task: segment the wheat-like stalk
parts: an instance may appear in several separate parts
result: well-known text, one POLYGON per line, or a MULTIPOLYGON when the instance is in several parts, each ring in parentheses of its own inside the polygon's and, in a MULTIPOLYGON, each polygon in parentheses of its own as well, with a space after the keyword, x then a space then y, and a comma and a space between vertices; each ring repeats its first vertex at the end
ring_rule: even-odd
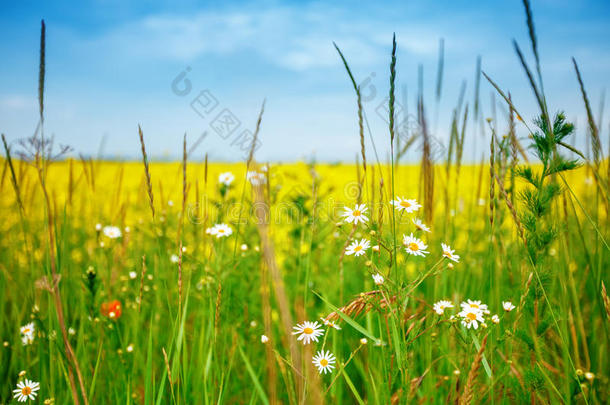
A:
POLYGON ((142 130, 139 124, 138 126, 138 130, 144 166, 146 179, 147 189, 149 200, 151 210, 153 219, 155 218, 154 202, 149 164, 148 157, 146 152, 144 139, 142 130))
POLYGON ((601 293, 606 313, 607 317, 610 322, 610 299, 607 294, 606 288, 604 283, 602 280, 601 285, 602 285, 601 289, 601 293))
POLYGON ((474 395, 475 384, 482 361, 483 357, 484 350, 486 346, 487 336, 485 336, 482 342, 479 350, 475 356, 470 369, 464 390, 459 400, 459 405, 466 405, 471 403, 473 399, 474 395))

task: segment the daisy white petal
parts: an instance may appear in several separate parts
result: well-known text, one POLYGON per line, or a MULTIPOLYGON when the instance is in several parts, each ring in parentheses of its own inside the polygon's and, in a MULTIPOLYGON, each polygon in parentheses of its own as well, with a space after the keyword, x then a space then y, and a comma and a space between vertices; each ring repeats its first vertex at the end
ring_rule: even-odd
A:
POLYGON ((516 308, 515 307, 510 301, 506 301, 508 302, 502 302, 503 309, 507 312, 509 312, 516 308))
POLYGON ((426 232, 431 232, 430 228, 421 221, 420 219, 414 218, 412 221, 416 228, 421 231, 426 232))

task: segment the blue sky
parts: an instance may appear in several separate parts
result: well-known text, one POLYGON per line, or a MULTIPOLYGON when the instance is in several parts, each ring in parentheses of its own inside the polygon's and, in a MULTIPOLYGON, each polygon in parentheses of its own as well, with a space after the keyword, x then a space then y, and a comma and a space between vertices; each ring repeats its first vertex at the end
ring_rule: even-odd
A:
MULTIPOLYGON (((536 113, 534 100, 510 43, 514 37, 531 56, 521 1, 470 2, 466 1, 334 2, 226 2, 85 0, 78 2, 3 2, 0 8, 0 52, 4 57, 0 69, 0 129, 10 141, 31 135, 36 125, 38 50, 40 19, 45 18, 47 29, 46 134, 53 134, 59 143, 71 145, 77 154, 96 155, 100 149, 106 158, 138 158, 137 124, 142 124, 150 154, 158 158, 178 158, 184 133, 191 144, 208 131, 192 157, 200 160, 207 151, 213 160, 243 160, 238 138, 243 130, 252 130, 263 98, 267 104, 261 132, 262 145, 256 153, 261 160, 283 161, 315 158, 322 161, 353 160, 359 150, 355 94, 331 42, 335 41, 342 49, 356 77, 368 90, 365 108, 380 157, 385 158, 389 142, 385 121, 375 112, 386 96, 392 32, 397 33, 399 102, 406 88, 408 110, 413 110, 419 64, 423 66, 428 118, 436 138, 442 143, 448 136, 449 121, 463 80, 467 80, 466 101, 473 107, 476 58, 480 54, 483 68, 503 89, 510 90, 525 119, 536 113), (442 99, 437 112, 434 97, 439 39, 445 41, 445 64, 442 99), (233 133, 218 133, 212 128, 214 117, 227 109, 240 124, 233 133), (171 88, 176 76, 185 71, 192 88, 186 95, 177 95, 171 88), (200 116, 190 104, 203 93, 215 108, 200 116)), ((586 119, 570 57, 577 58, 596 114, 602 92, 610 83, 610 5, 604 1, 534 0, 533 4, 546 89, 552 110, 564 109, 580 130, 575 144, 584 146, 586 119)), ((465 158, 476 161, 488 147, 479 125, 470 121, 465 158)), ((491 115, 491 86, 481 83, 482 116, 491 115)), ((608 131, 607 120, 602 129, 605 138, 608 131)), ((416 159, 416 150, 408 158, 416 159)))

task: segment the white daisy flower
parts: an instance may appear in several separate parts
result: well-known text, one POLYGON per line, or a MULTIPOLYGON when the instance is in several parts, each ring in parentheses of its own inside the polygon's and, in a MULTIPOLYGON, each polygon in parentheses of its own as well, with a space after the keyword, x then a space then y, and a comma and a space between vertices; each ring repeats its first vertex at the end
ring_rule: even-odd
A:
POLYGON ((404 211, 410 213, 417 211, 422 207, 415 199, 405 199, 400 197, 396 197, 396 200, 389 202, 399 211, 404 211))
POLYGON ((503 309, 507 312, 509 312, 516 308, 515 307, 510 301, 506 301, 508 302, 502 302, 503 309))
POLYGON ((134 345, 130 343, 126 348, 126 351, 129 353, 133 352, 134 348, 134 345))
POLYGON ((372 245, 372 250, 375 252, 379 252, 380 250, 380 246, 378 245, 374 245, 373 247, 372 245))
POLYGON ((337 330, 341 330, 341 327, 333 321, 327 320, 325 318, 321 318, 321 319, 325 326, 330 327, 331 327, 337 330))
POLYGON ((368 342, 367 338, 364 338, 364 337, 360 339, 360 344, 362 345, 366 345, 368 342))
POLYGON ((369 241, 365 239, 361 239, 360 241, 356 240, 350 245, 347 248, 345 253, 348 255, 352 255, 353 254, 356 256, 364 255, 369 247, 370 246, 370 242, 369 241))
POLYGON ((348 207, 344 207, 344 212, 342 215, 347 223, 354 223, 354 225, 358 224, 359 222, 364 223, 368 222, 368 218, 365 214, 368 209, 365 204, 356 204, 353 210, 348 207))
POLYGON ((129 278, 132 279, 136 279, 137 277, 137 272, 133 271, 129 272, 129 278))
POLYGON ((412 255, 419 256, 424 256, 430 252, 424 250, 428 247, 422 240, 414 237, 412 233, 409 236, 403 235, 403 244, 407 253, 412 255))
POLYGON ((220 174, 218 178, 218 182, 228 187, 229 186, 231 185, 235 178, 233 174, 230 172, 225 172, 220 174))
POLYGON ((491 318, 492 322, 495 324, 499 324, 500 320, 500 319, 497 314, 494 314, 491 318))
POLYGON ((490 312, 486 304, 482 304, 480 300, 472 300, 468 299, 467 302, 463 302, 460 304, 462 309, 465 310, 472 309, 477 310, 484 314, 489 314, 490 312))
POLYGON ((208 233, 219 238, 223 237, 227 237, 231 235, 233 231, 232 230, 227 224, 222 223, 221 224, 217 224, 213 227, 206 230, 206 233, 208 233))
POLYGON ((245 252, 246 251, 248 250, 248 245, 246 244, 242 244, 240 247, 241 251, 245 252))
POLYGON ((20 402, 24 402, 28 400, 34 400, 40 387, 40 383, 27 379, 23 381, 17 383, 17 389, 13 389, 14 397, 20 402))
POLYGON ((384 278, 381 274, 377 273, 372 275, 373 280, 376 285, 381 285, 383 284, 385 280, 384 278))
POLYGON ((334 364, 336 360, 335 356, 331 352, 327 351, 326 352, 322 350, 317 352, 316 356, 314 356, 312 362, 317 367, 320 374, 324 373, 331 372, 333 368, 335 368, 334 364))
POLYGON ((173 253, 170 257, 171 264, 172 263, 179 263, 180 258, 179 257, 178 255, 174 254, 173 253))
POLYGON ((74 335, 76 334, 76 330, 72 327, 69 327, 68 330, 68 334, 70 335, 74 335))
POLYGON ((33 335, 35 331, 35 326, 33 322, 31 322, 25 325, 20 328, 20 333, 23 335, 33 335))
POLYGON ((453 308, 453 304, 449 301, 445 300, 443 300, 436 302, 433 306, 433 310, 439 315, 440 315, 444 314, 444 310, 447 308, 453 308))
POLYGON ((173 207, 174 205, 174 204, 173 200, 168 200, 167 204, 169 205, 167 206, 173 207))
POLYGON ((298 341, 302 340, 304 345, 308 344, 312 341, 318 342, 318 337, 324 334, 323 328, 321 330, 321 325, 316 322, 312 322, 306 321, 302 324, 298 324, 292 328, 295 330, 292 334, 295 335, 299 335, 297 339, 298 341))
POLYGON ((111 239, 115 239, 121 237, 122 235, 121 229, 115 226, 104 226, 103 231, 104 235, 111 239))
POLYGON ((21 327, 20 329, 22 344, 25 346, 32 344, 34 340, 35 334, 35 326, 33 322, 31 322, 21 327))
POLYGON ((442 243, 441 244, 443 252, 443 257, 445 257, 455 262, 459 262, 460 256, 455 254, 455 250, 451 249, 449 245, 442 243))
POLYGON ((95 226, 96 231, 98 231, 98 232, 102 230, 102 225, 101 223, 97 223, 95 226))
POLYGON ((431 232, 430 228, 421 221, 420 219, 414 218, 412 221, 416 228, 421 231, 426 232, 431 232))
POLYGON ((266 178, 264 173, 260 173, 255 171, 248 171, 246 176, 248 181, 254 186, 261 185, 266 183, 266 178))
POLYGON ((457 315, 462 318, 461 322, 464 327, 478 329, 479 323, 483 324, 484 320, 482 312, 477 309, 471 308, 469 309, 465 309, 457 315))
POLYGON ((264 344, 268 342, 269 342, 270 339, 265 335, 263 334, 260 339, 262 341, 260 342, 264 344))

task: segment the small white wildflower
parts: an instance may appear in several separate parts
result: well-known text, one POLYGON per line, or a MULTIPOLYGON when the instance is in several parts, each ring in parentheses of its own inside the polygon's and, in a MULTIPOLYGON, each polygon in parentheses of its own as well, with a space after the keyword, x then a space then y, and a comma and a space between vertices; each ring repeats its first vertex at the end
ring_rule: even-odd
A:
POLYGON ((27 379, 23 381, 17 383, 17 389, 13 389, 14 397, 19 402, 24 402, 28 400, 34 400, 40 387, 40 383, 27 379))
POLYGON ((356 240, 350 245, 346 248, 345 254, 350 255, 360 256, 365 254, 370 245, 369 241, 365 239, 361 239, 360 241, 356 240))
POLYGON ((357 225, 359 222, 363 224, 367 222, 369 218, 365 214, 368 209, 365 204, 356 204, 353 210, 348 207, 344 207, 344 213, 341 215, 345 218, 345 222, 350 223, 357 225))
POLYGON ((433 306, 433 310, 439 315, 443 315, 446 308, 453 308, 453 304, 449 301, 445 300, 443 300, 436 302, 433 306))
POLYGON ((219 183, 220 183, 228 187, 231 185, 235 178, 233 174, 230 172, 224 172, 219 175, 218 179, 219 183))
POLYGON ((455 262, 459 262, 460 256, 455 254, 455 250, 451 249, 451 248, 448 244, 441 243, 441 246, 443 251, 442 256, 447 258, 455 262))
POLYGON ((324 331, 318 323, 319 322, 312 322, 306 321, 302 324, 298 324, 292 328, 295 330, 292 334, 295 335, 299 335, 297 339, 298 341, 302 341, 304 345, 305 345, 313 341, 317 342, 319 336, 323 335, 324 331))
POLYGON ((373 280, 376 285, 381 285, 383 284, 385 280, 384 278, 381 274, 377 273, 372 275, 373 280))
POLYGON ((396 197, 396 200, 389 202, 394 206, 396 210, 400 211, 404 211, 407 213, 411 213, 419 210, 422 206, 414 199, 405 199, 400 197, 396 197))
POLYGON ((334 367, 334 364, 336 360, 335 356, 331 352, 327 351, 318 351, 316 355, 312 360, 313 364, 317 367, 320 374, 324 373, 331 372, 334 367))
POLYGON ((411 255, 420 256, 424 256, 430 252, 424 250, 428 247, 422 240, 414 237, 412 233, 409 236, 403 235, 403 244, 407 253, 411 255))
POLYGON ((115 226, 104 226, 103 231, 104 235, 111 239, 115 239, 121 237, 122 235, 121 229, 115 226))

